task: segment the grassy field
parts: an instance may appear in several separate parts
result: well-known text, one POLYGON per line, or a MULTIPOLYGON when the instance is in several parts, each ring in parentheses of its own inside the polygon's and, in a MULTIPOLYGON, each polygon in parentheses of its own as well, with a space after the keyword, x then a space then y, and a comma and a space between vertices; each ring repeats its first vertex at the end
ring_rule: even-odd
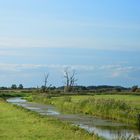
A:
POLYGON ((53 104, 58 107, 61 111, 71 113, 81 113, 88 114, 101 117, 115 120, 127 123, 132 124, 135 126, 139 124, 140 124, 138 117, 138 114, 140 114, 140 96, 136 95, 99 95, 89 96, 84 95, 70 96, 66 96, 54 97, 48 98, 41 95, 37 96, 30 97, 31 101, 35 101, 48 104, 48 103, 53 104))
POLYGON ((136 95, 97 95, 93 96, 71 96, 72 101, 75 102, 81 101, 89 98, 94 97, 96 99, 109 99, 122 100, 127 102, 133 107, 139 108, 140 110, 140 96, 136 95))
POLYGON ((60 121, 53 118, 47 117, 43 117, 37 114, 13 105, 7 103, 1 99, 0 100, 0 140, 97 140, 97 138, 96 137, 85 132, 85 131, 73 126, 69 125, 70 124, 60 122, 60 121))

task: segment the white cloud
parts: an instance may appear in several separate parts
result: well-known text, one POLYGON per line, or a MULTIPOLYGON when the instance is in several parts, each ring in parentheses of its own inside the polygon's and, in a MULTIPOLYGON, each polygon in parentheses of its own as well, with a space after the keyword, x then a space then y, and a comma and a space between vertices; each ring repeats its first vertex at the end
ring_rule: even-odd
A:
POLYGON ((31 64, 12 64, 4 63, 0 63, 0 71, 6 71, 13 72, 17 72, 24 71, 26 69, 35 69, 43 67, 45 65, 31 64))
POLYGON ((52 64, 49 65, 45 64, 16 64, 4 63, 0 63, 0 70, 8 71, 12 71, 16 72, 20 71, 29 70, 39 69, 41 68, 63 70, 68 67, 75 70, 80 71, 78 70, 82 71, 86 71, 89 72, 89 71, 93 72, 91 71, 95 71, 99 72, 98 71, 102 72, 106 71, 110 72, 111 76, 110 74, 111 77, 116 77, 121 75, 122 74, 127 73, 133 71, 140 70, 140 67, 127 66, 117 65, 104 65, 100 66, 90 65, 68 65, 52 64))
POLYGON ((112 78, 116 78, 121 77, 128 76, 130 72, 134 72, 135 71, 140 70, 140 67, 127 66, 117 65, 103 65, 105 66, 101 66, 100 69, 102 70, 106 70, 110 73, 109 77, 112 78))
POLYGON ((89 72, 87 71, 92 71, 96 70, 96 67, 92 65, 63 65, 55 64, 57 65, 53 64, 48 65, 42 64, 14 64, 4 63, 0 63, 0 71, 4 71, 15 72, 21 72, 25 70, 30 70, 39 69, 46 68, 46 70, 49 69, 55 69, 61 71, 62 71, 66 68, 68 67, 68 68, 79 71, 80 70, 85 71, 89 72))

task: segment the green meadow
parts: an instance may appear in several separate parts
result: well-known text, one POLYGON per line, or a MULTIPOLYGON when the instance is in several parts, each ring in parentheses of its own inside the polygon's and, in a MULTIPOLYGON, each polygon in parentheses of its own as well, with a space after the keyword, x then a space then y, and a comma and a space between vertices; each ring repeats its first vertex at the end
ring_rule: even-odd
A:
POLYGON ((32 102, 39 102, 43 104, 50 104, 54 105, 62 112, 74 114, 86 114, 114 120, 114 121, 123 122, 133 125, 135 127, 140 123, 137 117, 140 112, 140 95, 131 95, 133 94, 127 95, 57 95, 57 97, 52 94, 48 95, 49 94, 35 93, 10 93, 6 94, 4 93, 0 95, 0 140, 11 140, 9 139, 16 140, 67 140, 65 139, 72 140, 98 140, 103 139, 91 134, 90 134, 79 128, 71 125, 69 123, 58 121, 60 120, 50 117, 46 116, 42 116, 38 114, 28 110, 8 103, 3 100, 11 97, 16 97, 18 96, 26 99, 32 102))
POLYGON ((71 96, 71 98, 73 102, 77 102, 81 100, 83 100, 94 97, 96 99, 110 99, 121 100, 127 102, 130 106, 138 108, 140 108, 140 95, 96 95, 92 96, 71 96))
POLYGON ((56 119, 49 117, 44 117, 32 112, 17 106, 13 105, 7 103, 1 99, 0 100, 0 140, 96 140, 100 139, 98 138, 97 137, 87 133, 85 131, 71 125, 67 123, 64 123, 56 119))

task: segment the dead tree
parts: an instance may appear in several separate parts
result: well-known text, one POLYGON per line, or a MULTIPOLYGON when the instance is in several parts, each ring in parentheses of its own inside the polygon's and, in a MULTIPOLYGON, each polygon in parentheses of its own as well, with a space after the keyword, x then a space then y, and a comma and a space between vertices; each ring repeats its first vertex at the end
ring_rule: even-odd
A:
POLYGON ((50 74, 44 74, 44 84, 41 88, 44 93, 47 89, 47 86, 49 75, 50 74))
POLYGON ((47 88, 48 78, 49 78, 49 74, 44 74, 45 80, 44 79, 44 84, 45 90, 47 88))
POLYGON ((71 92, 73 90, 73 86, 74 86, 76 81, 78 80, 75 78, 76 72, 75 70, 71 70, 71 72, 69 68, 66 68, 64 71, 65 85, 64 91, 67 92, 71 92))

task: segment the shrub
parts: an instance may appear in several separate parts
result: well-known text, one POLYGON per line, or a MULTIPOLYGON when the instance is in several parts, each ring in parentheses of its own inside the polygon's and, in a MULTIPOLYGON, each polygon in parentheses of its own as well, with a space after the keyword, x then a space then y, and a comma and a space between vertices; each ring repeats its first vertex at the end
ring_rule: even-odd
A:
POLYGON ((134 86, 133 86, 131 90, 132 92, 136 92, 138 88, 138 86, 136 85, 134 86))

